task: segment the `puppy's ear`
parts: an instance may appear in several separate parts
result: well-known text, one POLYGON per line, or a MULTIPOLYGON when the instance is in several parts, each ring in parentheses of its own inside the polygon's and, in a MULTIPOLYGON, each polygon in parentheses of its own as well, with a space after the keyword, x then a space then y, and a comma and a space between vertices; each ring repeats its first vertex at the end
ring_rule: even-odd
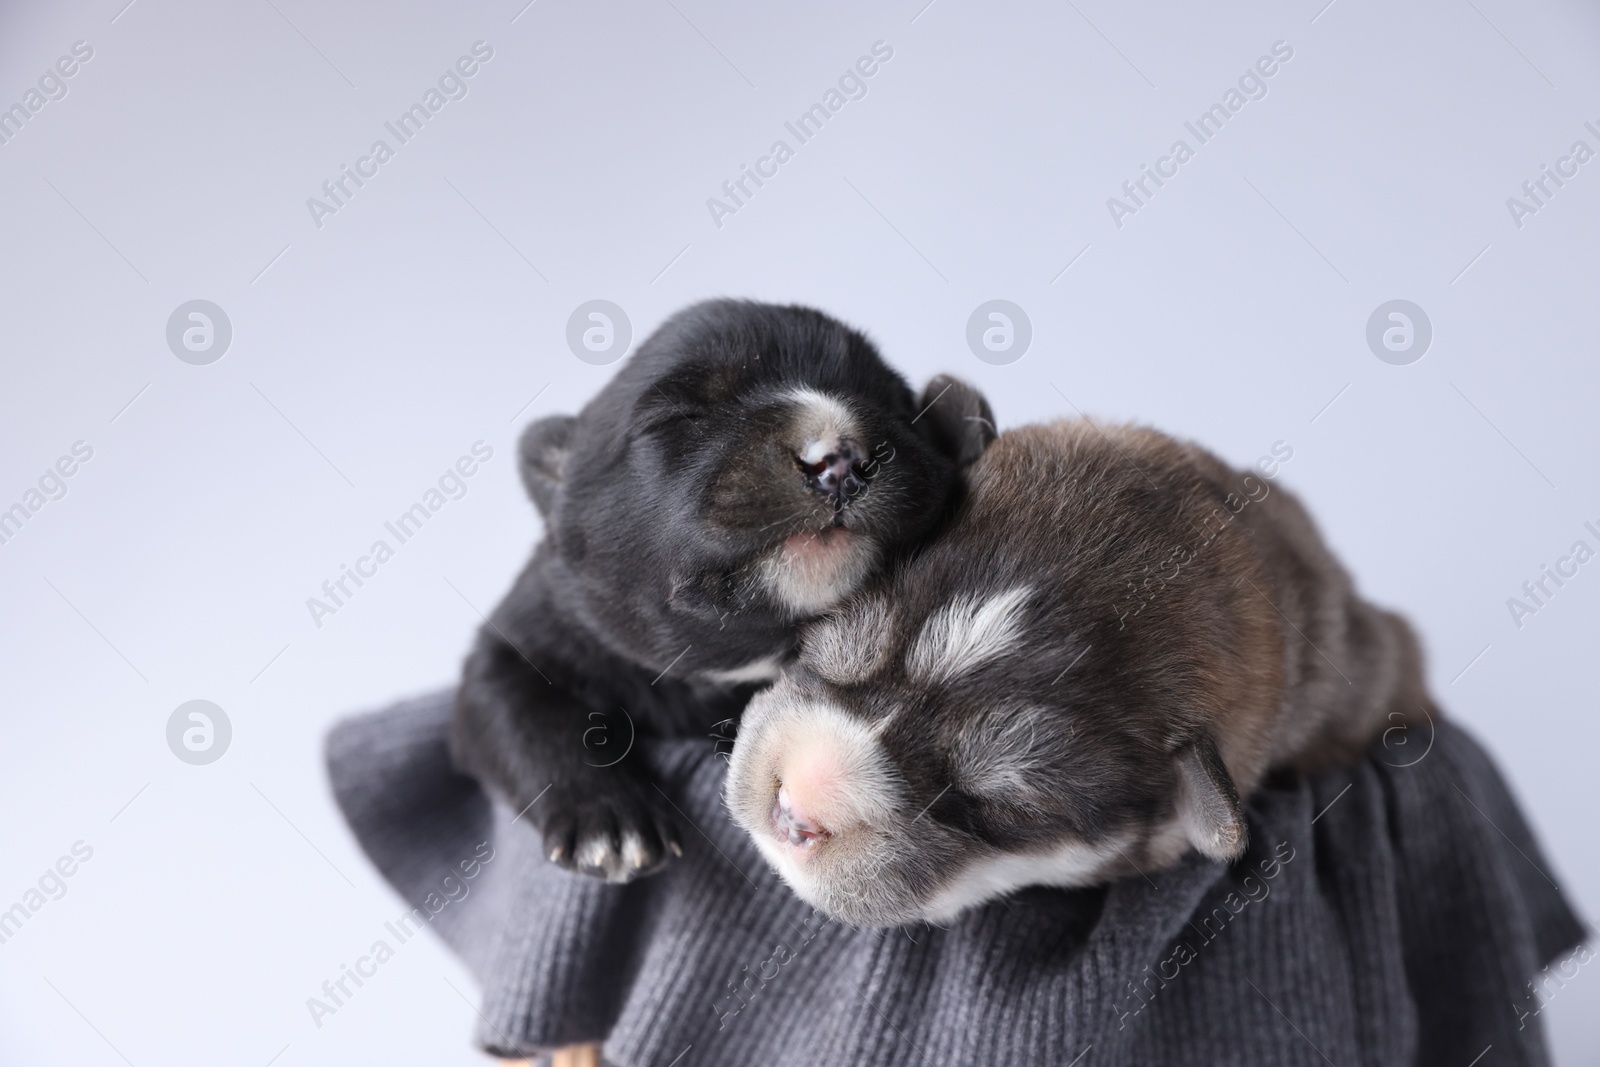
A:
POLYGON ((543 418, 529 425, 522 434, 519 444, 519 472, 527 492, 544 519, 550 519, 563 489, 564 470, 576 419, 572 416, 561 415, 543 418))
POLYGON ((1233 861, 1243 854, 1247 841, 1247 832, 1240 799, 1235 786, 1212 739, 1205 734, 1182 749, 1175 758, 1178 781, 1178 819, 1190 843, 1202 854, 1214 860, 1233 861))
POLYGON ((959 379, 941 374, 932 379, 924 389, 918 402, 921 412, 918 421, 927 425, 934 444, 961 467, 965 467, 977 459, 998 434, 990 405, 979 391, 959 379))

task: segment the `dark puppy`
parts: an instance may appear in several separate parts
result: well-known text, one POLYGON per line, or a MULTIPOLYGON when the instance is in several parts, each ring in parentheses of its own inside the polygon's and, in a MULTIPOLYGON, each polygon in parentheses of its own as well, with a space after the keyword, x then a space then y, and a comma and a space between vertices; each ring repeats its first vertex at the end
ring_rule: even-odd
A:
POLYGON ((660 327, 578 417, 551 417, 529 426, 521 441, 521 472, 547 528, 533 558, 481 631, 465 666, 451 739, 453 758, 539 827, 553 861, 619 882, 658 867, 679 845, 665 805, 624 754, 638 735, 704 736, 739 712, 757 685, 771 680, 792 650, 796 625, 848 596, 891 552, 926 535, 953 505, 959 490, 958 466, 975 458, 994 433, 982 397, 953 379, 935 379, 919 401, 862 335, 813 310, 718 300, 687 308, 660 327))
POLYGON ((1007 432, 969 469, 969 493, 956 519, 936 542, 803 631, 799 663, 750 704, 732 755, 727 805, 774 866, 808 903, 860 926, 946 920, 962 910, 1025 885, 1083 886, 1171 865, 1192 848, 1221 861, 1239 857, 1247 841, 1240 803, 1272 769, 1309 770, 1358 757, 1379 732, 1421 719, 1429 710, 1415 639, 1403 621, 1360 600, 1297 501, 1254 476, 1232 471, 1207 452, 1146 430, 1068 422, 1007 432))

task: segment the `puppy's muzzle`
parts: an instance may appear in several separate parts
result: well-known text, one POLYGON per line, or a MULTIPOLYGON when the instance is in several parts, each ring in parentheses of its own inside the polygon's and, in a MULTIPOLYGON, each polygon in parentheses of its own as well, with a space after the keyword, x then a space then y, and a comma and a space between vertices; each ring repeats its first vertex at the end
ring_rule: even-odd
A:
POLYGON ((810 488, 827 499, 838 510, 867 487, 867 479, 864 464, 866 457, 860 446, 848 437, 810 441, 796 456, 796 461, 810 488))

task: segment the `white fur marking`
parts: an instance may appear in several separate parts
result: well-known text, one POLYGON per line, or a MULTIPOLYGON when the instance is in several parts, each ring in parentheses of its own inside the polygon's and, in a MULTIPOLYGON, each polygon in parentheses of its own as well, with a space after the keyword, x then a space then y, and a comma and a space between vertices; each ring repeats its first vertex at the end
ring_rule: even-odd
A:
POLYGON ((872 570, 878 558, 877 543, 863 534, 850 533, 837 543, 813 548, 801 545, 798 551, 791 550, 787 543, 778 545, 759 561, 757 572, 760 581, 774 598, 798 616, 815 615, 832 608, 856 589, 872 570))
POLYGON ((796 388, 786 393, 786 398, 797 406, 794 427, 797 437, 808 449, 805 457, 808 462, 816 462, 839 438, 855 436, 856 422, 847 404, 839 398, 808 388, 796 388), (815 459, 810 455, 813 450, 817 452, 815 459))
POLYGON ((1031 591, 1029 586, 1021 586, 993 596, 981 604, 972 596, 963 594, 930 616, 907 657, 908 671, 912 676, 935 682, 947 682, 1011 651, 1021 637, 1022 609, 1031 591))
POLYGON ((1098 846, 1077 842, 1068 842, 1048 852, 1037 854, 1005 854, 974 862, 943 886, 921 910, 927 922, 945 923, 969 908, 1028 886, 1078 887, 1095 884, 1107 864, 1134 836, 1128 834, 1117 836, 1098 846))
POLYGON ((780 676, 784 658, 777 653, 736 667, 723 670, 705 670, 696 673, 701 677, 718 685, 733 686, 747 683, 768 682, 774 681, 780 676))
POLYGON ((821 463, 825 458, 827 454, 831 450, 829 446, 834 442, 830 440, 812 440, 806 449, 799 456, 805 463, 813 465, 821 463))

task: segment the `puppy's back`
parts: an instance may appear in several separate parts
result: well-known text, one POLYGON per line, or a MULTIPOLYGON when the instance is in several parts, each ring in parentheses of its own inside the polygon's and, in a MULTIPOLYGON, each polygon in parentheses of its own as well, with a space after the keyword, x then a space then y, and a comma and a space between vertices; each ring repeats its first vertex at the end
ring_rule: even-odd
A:
MULTIPOLYGON (((1423 680, 1421 648, 1410 625, 1398 615, 1379 608, 1360 597, 1349 574, 1332 553, 1301 502, 1290 492, 1250 474, 1231 471, 1209 454, 1191 445, 1199 464, 1228 474, 1238 486, 1248 480, 1265 488, 1266 495, 1244 507, 1236 518, 1249 536, 1271 585, 1262 589, 1282 618, 1286 639, 1284 712, 1275 731, 1271 765, 1311 772, 1358 759, 1375 737, 1391 729, 1404 730, 1423 724, 1434 711, 1423 680)), ((1426 736, 1426 728, 1411 738, 1426 736)))
POLYGON ((992 537, 1016 545, 1054 546, 1068 529, 1076 560, 1054 562, 1070 572, 1065 586, 1083 596, 1112 598, 1118 619, 1113 639, 1135 643, 1145 665, 1197 658, 1209 707, 1192 710, 1212 719, 1220 750, 1242 793, 1248 793, 1270 769, 1314 770, 1355 760, 1385 730, 1415 725, 1433 711, 1422 680, 1419 643, 1405 621, 1360 599, 1348 574, 1326 545, 1305 509, 1291 493, 1251 472, 1235 471, 1207 450, 1148 429, 1071 420, 1017 429, 1002 436, 972 473, 972 505, 1001 516, 992 537))

